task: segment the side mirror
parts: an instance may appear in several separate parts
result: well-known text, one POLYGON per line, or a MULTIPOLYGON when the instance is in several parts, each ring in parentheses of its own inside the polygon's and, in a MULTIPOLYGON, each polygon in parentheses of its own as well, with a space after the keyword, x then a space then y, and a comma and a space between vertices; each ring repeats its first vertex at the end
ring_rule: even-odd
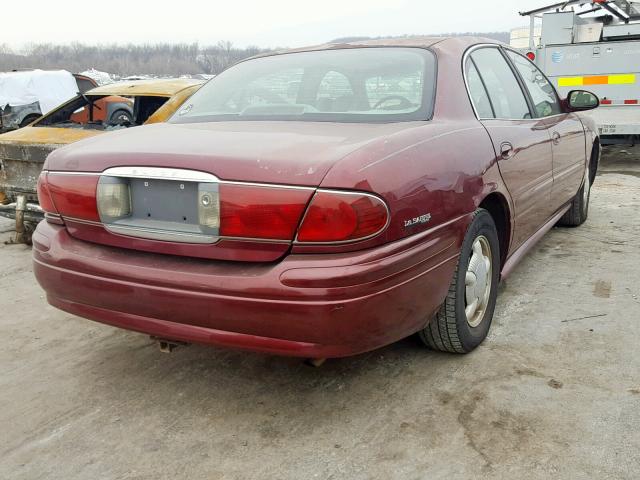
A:
POLYGON ((591 110, 597 108, 600 104, 599 98, 594 94, 590 92, 582 90, 574 90, 570 91, 565 102, 568 110, 572 112, 591 110))

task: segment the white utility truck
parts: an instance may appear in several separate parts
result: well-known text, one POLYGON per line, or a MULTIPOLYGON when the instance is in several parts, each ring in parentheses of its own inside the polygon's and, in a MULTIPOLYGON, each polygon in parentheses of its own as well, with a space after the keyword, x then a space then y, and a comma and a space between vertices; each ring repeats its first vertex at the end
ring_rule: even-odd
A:
POLYGON ((589 113, 598 125, 602 144, 640 144, 640 3, 624 0, 574 0, 557 3, 519 14, 530 17, 530 30, 529 47, 525 53, 538 65, 558 89, 561 95, 565 95, 571 90, 578 88, 590 90, 601 99, 601 107, 589 113), (542 28, 540 33, 537 20, 542 18, 542 28))

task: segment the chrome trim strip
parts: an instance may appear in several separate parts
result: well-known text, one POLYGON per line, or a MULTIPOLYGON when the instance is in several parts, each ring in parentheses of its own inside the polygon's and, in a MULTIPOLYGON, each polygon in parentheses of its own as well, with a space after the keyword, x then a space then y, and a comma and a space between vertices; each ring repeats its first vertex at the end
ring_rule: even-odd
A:
POLYGON ((338 193, 346 195, 352 195, 372 197, 382 203, 387 213, 387 220, 385 225, 376 232, 365 237, 350 240, 323 242, 304 242, 298 240, 298 233, 297 231, 293 245, 312 246, 326 246, 352 244, 364 241, 373 238, 377 236, 387 229, 391 221, 391 213, 387 204, 381 197, 371 193, 355 191, 345 191, 334 189, 321 189, 319 188, 310 200, 301 221, 300 221, 298 230, 303 225, 309 210, 309 206, 312 204, 316 194, 321 192, 332 193, 338 193))
MULTIPOLYGON (((291 244, 292 240, 278 239, 268 239, 244 237, 219 236, 217 237, 209 236, 221 240, 248 242, 264 243, 291 244)), ((78 223, 101 227, 105 228, 106 230, 110 230, 109 226, 114 224, 110 225, 88 220, 80 219, 73 217, 63 216, 62 219, 78 223)), ((119 225, 115 226, 125 229, 134 229, 140 227, 130 227, 119 225)), ((196 234, 191 234, 187 232, 183 232, 182 235, 198 235, 196 234)), ((141 230, 150 231, 154 229, 147 229, 141 228, 141 230)), ((167 232, 164 230, 158 230, 156 231, 167 232)), ((135 237, 139 239, 144 237, 135 237)), ((132 236, 131 234, 126 236, 132 236)))
POLYGON ((170 177, 158 176, 143 176, 128 174, 122 174, 113 171, 117 168, 130 168, 128 167, 114 167, 101 172, 56 171, 43 171, 48 174, 53 175, 67 175, 90 176, 99 176, 103 175, 116 177, 135 178, 144 178, 183 181, 190 181, 202 183, 214 183, 232 185, 249 186, 284 189, 291 189, 311 191, 315 191, 316 187, 277 184, 253 182, 231 181, 223 180, 219 179, 213 175, 203 172, 193 170, 179 169, 172 169, 184 172, 193 172, 197 174, 189 178, 170 177))
POLYGON ((218 242, 218 237, 204 234, 195 234, 186 232, 182 232, 152 229, 111 224, 103 224, 104 228, 112 233, 118 234, 131 237, 164 241, 170 241, 180 243, 205 244, 213 244, 218 242))
POLYGON ((102 226, 103 228, 104 224, 103 223, 89 220, 76 218, 77 217, 71 217, 63 215, 62 216, 63 220, 68 220, 77 223, 85 224, 95 226, 102 226))
MULTIPOLYGON (((462 60, 462 73, 468 97, 477 120, 482 121, 496 120, 499 121, 524 121, 541 120, 540 118, 518 119, 501 118, 493 117, 485 118, 479 116, 477 109, 470 92, 466 70, 466 63, 470 55, 476 50, 484 48, 495 48, 499 50, 503 46, 499 44, 494 44, 486 43, 484 44, 478 44, 472 46, 466 50, 462 60)), ((481 75, 479 70, 477 74, 481 75)), ((517 85, 520 85, 519 80, 517 85)))
POLYGON ((495 48, 499 48, 500 44, 483 43, 485 44, 477 44, 470 47, 466 50, 462 58, 462 73, 468 98, 471 104, 474 114, 478 120, 482 120, 479 116, 478 112, 469 88, 468 80, 466 72, 466 67, 467 61, 473 51, 483 48, 491 47, 495 48))
POLYGON ((44 219, 48 222, 54 224, 60 225, 64 225, 64 221, 62 217, 59 215, 46 212, 44 215, 44 219))
POLYGON ((40 173, 45 173, 48 175, 58 175, 62 176, 64 175, 89 176, 99 176, 102 174, 99 172, 89 172, 67 171, 58 171, 44 170, 40 173))
POLYGON ((291 185, 274 184, 266 183, 247 182, 237 181, 230 181, 220 180, 219 183, 225 185, 230 185, 249 186, 270 188, 302 190, 313 191, 317 189, 316 187, 297 186, 291 185))
POLYGON ((265 239, 261 238, 241 237, 219 236, 218 238, 221 240, 233 241, 248 242, 266 243, 281 244, 286 244, 290 245, 292 242, 291 240, 277 239, 265 239))
POLYGON ((101 176, 153 179, 205 183, 218 183, 219 179, 215 176, 211 174, 194 170, 159 167, 146 167, 129 166, 125 167, 117 167, 109 168, 100 173, 101 176))
MULTIPOLYGON (((462 59, 462 72, 466 90, 468 97, 477 120, 482 121, 498 120, 499 121, 531 121, 535 120, 539 121, 545 119, 568 114, 567 112, 563 112, 545 117, 538 117, 526 119, 518 119, 500 118, 492 117, 488 118, 480 117, 470 92, 466 70, 466 63, 470 55, 476 50, 490 47, 499 49, 509 50, 525 58, 521 53, 508 46, 500 44, 483 43, 474 45, 468 48, 465 52, 462 59)), ((561 102, 557 89, 553 85, 549 78, 545 74, 545 78, 554 90, 554 91, 559 102, 561 102)), ((534 64, 540 71, 542 70, 534 64)))

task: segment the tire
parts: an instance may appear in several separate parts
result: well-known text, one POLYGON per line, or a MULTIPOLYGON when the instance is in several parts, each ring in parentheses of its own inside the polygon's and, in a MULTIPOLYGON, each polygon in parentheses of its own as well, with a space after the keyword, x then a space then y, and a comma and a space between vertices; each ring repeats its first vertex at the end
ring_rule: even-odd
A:
POLYGON ((131 124, 133 121, 131 114, 127 110, 119 109, 112 113, 109 120, 109 125, 119 125, 127 122, 131 124))
POLYGON ((26 116, 20 123, 18 128, 22 128, 30 124, 36 120, 41 116, 37 115, 32 115, 34 114, 26 116))
POLYGON ((446 352, 463 354, 471 352, 483 342, 487 335, 492 321, 497 295, 500 270, 500 249, 497 231, 494 221, 489 212, 479 208, 475 213, 473 220, 466 232, 457 266, 445 301, 436 315, 424 329, 418 333, 419 338, 431 349, 446 352), (481 295, 484 299, 472 314, 471 297, 479 298, 481 295), (471 279, 484 278, 484 283, 475 282, 475 289, 471 279), (472 315, 468 318, 465 310, 468 306, 472 315), (468 289, 466 280, 468 273, 470 277, 468 289), (475 295, 474 291, 480 291, 484 294, 475 295), (486 260, 481 265, 479 261, 484 257, 486 260), (478 244, 482 254, 478 256, 478 244), (490 252, 490 258, 484 256, 490 252), (489 265, 492 271, 486 271, 489 265), (483 283, 488 285, 482 289, 483 283))
POLYGON ((591 180, 589 166, 587 166, 582 186, 572 201, 569 209, 561 218, 558 222, 558 226, 575 227, 582 225, 587 220, 588 216, 591 187, 591 180))

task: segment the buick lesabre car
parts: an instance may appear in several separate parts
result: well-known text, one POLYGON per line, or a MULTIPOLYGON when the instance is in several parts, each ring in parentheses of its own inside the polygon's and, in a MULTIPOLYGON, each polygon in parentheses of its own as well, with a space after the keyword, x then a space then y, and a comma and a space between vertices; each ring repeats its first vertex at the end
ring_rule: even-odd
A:
POLYGON ((272 54, 241 62, 205 85, 165 123, 106 134, 57 150, 49 156, 39 180, 39 198, 47 216, 33 235, 35 274, 52 305, 73 314, 174 342, 195 342, 314 359, 346 356, 368 351, 417 333, 428 347, 448 352, 469 353, 485 339, 494 313, 498 283, 553 225, 579 226, 587 218, 590 189, 598 163, 599 141, 594 126, 574 112, 598 107, 598 99, 586 91, 574 91, 564 100, 531 61, 507 47, 480 39, 446 39, 440 38, 329 45, 272 54))

